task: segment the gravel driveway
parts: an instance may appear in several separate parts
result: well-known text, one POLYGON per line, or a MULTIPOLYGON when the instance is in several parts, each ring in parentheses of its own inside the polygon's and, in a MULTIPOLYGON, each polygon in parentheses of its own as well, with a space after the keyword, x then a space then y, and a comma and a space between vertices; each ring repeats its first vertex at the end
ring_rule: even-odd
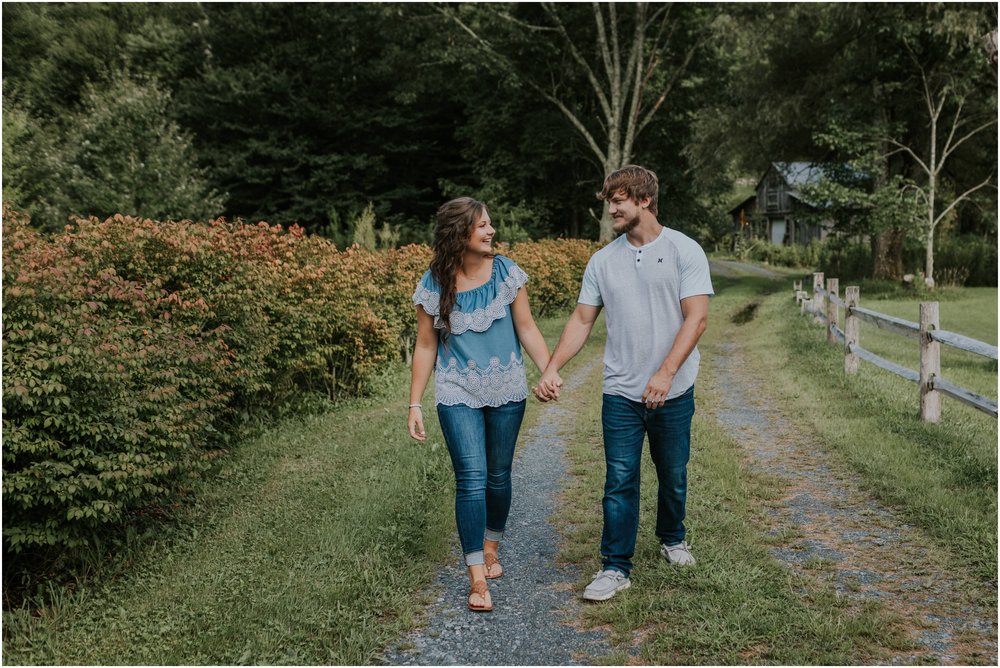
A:
POLYGON ((705 407, 744 447, 749 462, 761 471, 787 482, 787 494, 771 512, 771 524, 764 528, 772 535, 789 537, 771 548, 772 555, 793 571, 831 581, 838 592, 858 607, 875 600, 899 617, 915 648, 887 658, 891 665, 934 664, 964 664, 997 665, 997 608, 990 609, 971 595, 983 587, 962 574, 950 571, 936 552, 935 542, 861 488, 854 475, 829 457, 811 435, 768 401, 767 383, 747 368, 737 343, 729 342, 702 359, 713 367, 712 377, 721 396, 718 405, 705 407))
MULTIPOLYGON (((722 400, 702 408, 743 444, 750 464, 785 481, 787 494, 771 509, 769 525, 761 528, 777 539, 770 552, 795 573, 827 580, 855 607, 877 602, 899 617, 914 646, 884 658, 892 665, 971 663, 997 665, 997 608, 973 595, 982 587, 968 576, 948 571, 933 542, 864 490, 849 470, 826 454, 816 438, 767 401, 767 383, 745 364, 738 342, 721 342, 702 362, 711 366, 711 381, 722 400)), ((441 570, 428 594, 430 601, 424 627, 404 637, 383 655, 382 663, 400 665, 578 665, 598 662, 612 652, 602 631, 579 631, 569 625, 583 606, 575 587, 581 575, 575 568, 556 565, 558 536, 549 523, 566 469, 563 442, 573 425, 573 406, 552 403, 543 407, 537 425, 523 434, 513 471, 514 501, 501 552, 506 574, 490 584, 495 611, 487 614, 470 613, 465 606, 468 584, 456 536, 452 558, 441 570)), ((767 269, 730 261, 712 261, 712 274, 737 276, 746 272, 774 276, 767 269)), ((598 352, 566 379, 568 388, 580 385, 602 360, 598 352)))
MULTIPOLYGON (((456 535, 452 559, 442 567, 428 594, 432 602, 426 611, 425 626, 406 636, 382 656, 383 664, 402 665, 584 665, 611 652, 601 631, 579 631, 567 623, 579 616, 578 607, 583 605, 574 584, 581 578, 577 568, 556 565, 559 535, 549 523, 566 471, 563 441, 572 428, 573 406, 552 403, 545 405, 535 426, 522 434, 512 474, 514 492, 511 512, 500 553, 505 572, 504 577, 489 582, 494 608, 492 613, 473 613, 465 608, 469 585, 456 535)), ((565 390, 581 384, 601 361, 600 350, 565 379, 565 390)))

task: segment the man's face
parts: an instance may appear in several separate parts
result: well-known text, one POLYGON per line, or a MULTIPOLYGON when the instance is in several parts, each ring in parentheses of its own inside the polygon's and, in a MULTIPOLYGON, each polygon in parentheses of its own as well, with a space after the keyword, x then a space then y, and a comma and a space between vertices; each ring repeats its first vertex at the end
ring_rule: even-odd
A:
POLYGON ((608 200, 609 212, 613 219, 613 229, 617 235, 629 232, 639 224, 640 220, 641 207, 640 204, 630 197, 623 191, 618 191, 608 200))

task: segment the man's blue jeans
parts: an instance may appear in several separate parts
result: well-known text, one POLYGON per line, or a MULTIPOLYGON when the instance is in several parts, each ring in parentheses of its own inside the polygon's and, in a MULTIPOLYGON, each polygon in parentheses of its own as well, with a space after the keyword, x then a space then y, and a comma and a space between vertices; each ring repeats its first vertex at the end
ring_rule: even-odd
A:
POLYGON ((644 437, 648 435, 651 455, 658 477, 656 534, 662 544, 672 545, 683 541, 685 536, 684 524, 687 487, 687 466, 690 450, 690 427, 695 408, 693 387, 682 395, 666 402, 662 407, 650 410, 643 403, 608 394, 603 395, 602 421, 607 472, 603 508, 604 524, 601 548, 603 569, 615 569, 629 576, 637 537, 639 513, 640 468, 644 437))
POLYGON ((525 410, 526 400, 495 407, 472 408, 465 405, 437 405, 439 422, 450 453, 456 479, 456 522, 466 565, 483 564, 483 539, 499 540, 505 527, 511 503, 511 470, 516 441, 525 410))

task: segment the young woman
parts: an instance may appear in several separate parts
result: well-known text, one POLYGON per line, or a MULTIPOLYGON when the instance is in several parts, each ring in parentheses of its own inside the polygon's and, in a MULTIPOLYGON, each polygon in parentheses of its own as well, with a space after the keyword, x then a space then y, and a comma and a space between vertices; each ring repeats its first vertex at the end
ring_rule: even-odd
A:
POLYGON ((437 212, 431 266, 419 282, 413 298, 416 307, 418 331, 413 358, 408 423, 410 435, 419 442, 426 439, 421 399, 433 369, 435 373, 435 394, 439 421, 453 464, 456 480, 456 522, 470 581, 468 607, 474 611, 491 611, 493 606, 486 580, 504 574, 497 553, 511 504, 511 464, 528 393, 521 345, 541 371, 548 364, 550 352, 532 317, 525 287, 528 275, 510 259, 493 253, 492 242, 495 232, 484 203, 465 197, 446 202, 437 212))

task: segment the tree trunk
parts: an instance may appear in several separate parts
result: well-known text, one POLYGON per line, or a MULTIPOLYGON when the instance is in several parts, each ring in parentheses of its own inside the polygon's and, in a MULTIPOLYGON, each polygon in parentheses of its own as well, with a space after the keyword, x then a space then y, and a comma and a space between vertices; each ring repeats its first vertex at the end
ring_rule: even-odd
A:
MULTIPOLYGON (((623 156, 619 147, 609 142, 608 153, 609 158, 604 167, 604 179, 611 173, 619 169, 626 164, 627 157, 623 156)), ((600 221, 600 229, 599 240, 603 242, 609 242, 616 236, 612 227, 613 219, 608 210, 608 206, 606 202, 602 202, 602 215, 600 221)))
POLYGON ((905 236, 905 231, 898 228, 889 228, 872 237, 871 243, 872 251, 872 278, 879 279, 895 280, 901 278, 903 271, 903 243, 905 236))
MULTIPOLYGON (((925 286, 934 287, 934 249, 933 245, 936 222, 935 215, 937 176, 936 170, 932 169, 928 176, 928 201, 926 257, 925 266, 925 286)), ((931 165, 935 166, 936 154, 936 116, 932 121, 931 147, 930 151, 931 159, 931 165)))
POLYGON ((926 245, 925 286, 933 288, 935 284, 934 275, 934 229, 932 227, 927 234, 926 245))

